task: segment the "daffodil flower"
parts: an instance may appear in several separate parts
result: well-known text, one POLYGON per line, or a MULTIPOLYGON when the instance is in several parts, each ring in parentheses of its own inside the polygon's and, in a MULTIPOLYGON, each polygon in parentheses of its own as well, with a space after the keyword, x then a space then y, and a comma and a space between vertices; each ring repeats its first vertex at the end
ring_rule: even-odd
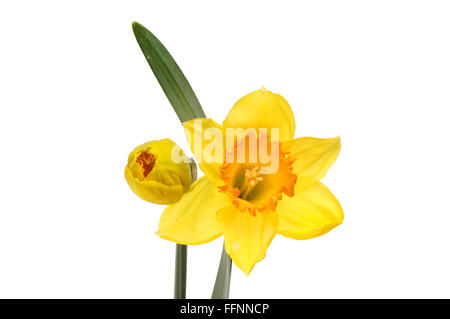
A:
POLYGON ((125 170, 125 176, 129 186, 136 195, 145 200, 153 203, 167 205, 177 202, 184 194, 188 190, 191 183, 191 171, 189 161, 180 147, 169 139, 162 139, 148 142, 135 148, 130 154, 128 160, 125 170))
POLYGON ((325 139, 306 137, 294 139, 295 122, 291 107, 281 95, 262 89, 241 98, 233 107, 221 125, 210 119, 198 119, 185 122, 184 125, 192 151, 195 155, 205 176, 197 180, 180 201, 166 208, 161 218, 158 233, 160 237, 182 244, 193 245, 206 243, 224 234, 225 248, 235 264, 248 276, 255 264, 264 258, 268 247, 277 233, 295 239, 310 239, 324 234, 343 222, 343 212, 339 203, 327 187, 319 182, 336 159, 340 150, 340 137, 325 139), (243 161, 229 161, 230 150, 234 157, 242 145, 249 151, 250 138, 248 134, 230 145, 223 139, 223 149, 211 150, 211 145, 206 142, 212 137, 202 135, 208 129, 226 136, 228 130, 239 128, 247 131, 252 128, 268 130, 266 135, 257 133, 258 142, 265 138, 271 147, 278 160, 276 172, 263 172, 267 167, 259 157, 252 161, 247 153, 243 161), (207 161, 200 157, 208 152, 215 156, 216 161, 207 161), (272 129, 278 129, 278 137, 271 135, 272 129))

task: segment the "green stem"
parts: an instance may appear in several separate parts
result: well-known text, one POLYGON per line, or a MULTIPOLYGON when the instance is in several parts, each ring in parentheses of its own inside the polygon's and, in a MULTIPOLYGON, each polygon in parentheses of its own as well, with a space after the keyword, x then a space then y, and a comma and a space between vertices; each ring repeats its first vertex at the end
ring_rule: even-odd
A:
POLYGON ((174 299, 186 299, 186 281, 187 259, 187 245, 176 244, 176 250, 175 273, 174 299))
MULTIPOLYGON (((176 247, 175 273, 174 298, 175 299, 185 299, 186 297, 187 261, 187 246, 185 245, 177 244, 176 247)), ((192 158, 190 162, 191 179, 191 183, 194 183, 197 178, 197 167, 194 159, 192 158)))
POLYGON ((229 294, 231 277, 232 261, 226 251, 224 245, 222 252, 222 254, 219 266, 215 283, 212 295, 212 299, 229 299, 229 294))

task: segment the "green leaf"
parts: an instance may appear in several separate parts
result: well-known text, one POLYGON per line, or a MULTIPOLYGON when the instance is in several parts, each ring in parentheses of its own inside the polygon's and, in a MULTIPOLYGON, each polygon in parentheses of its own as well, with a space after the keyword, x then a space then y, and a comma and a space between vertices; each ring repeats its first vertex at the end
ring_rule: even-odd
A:
POLYGON ((134 34, 141 49, 153 72, 181 122, 185 122, 197 118, 204 118, 205 114, 195 94, 183 73, 180 69, 175 61, 167 50, 159 40, 147 29, 137 22, 133 22, 132 26, 134 34))
MULTIPOLYGON (((204 118, 205 114, 195 94, 187 80, 175 61, 167 50, 157 38, 148 30, 137 22, 133 22, 132 26, 135 36, 142 51, 154 74, 176 113, 182 123, 197 118, 204 118)), ((224 247, 222 254, 214 288, 212 298, 228 298, 230 286, 232 261, 226 252, 224 247)), ((176 249, 175 282, 174 298, 185 298, 186 294, 186 277, 187 255, 187 246, 177 244, 176 249)))
MULTIPOLYGON (((137 22, 132 23, 133 32, 142 51, 154 74, 176 113, 182 123, 197 118, 204 118, 205 114, 196 96, 187 80, 175 61, 167 50, 157 38, 148 30, 137 22)), ((177 244, 176 249, 175 274, 174 299, 185 299, 186 293, 187 246, 183 245, 177 244)), ((196 171, 194 180, 196 179, 196 171)))
POLYGON ((215 284, 212 295, 212 299, 229 299, 229 294, 231 277, 232 261, 226 251, 224 245, 222 252, 222 254, 218 270, 215 284))

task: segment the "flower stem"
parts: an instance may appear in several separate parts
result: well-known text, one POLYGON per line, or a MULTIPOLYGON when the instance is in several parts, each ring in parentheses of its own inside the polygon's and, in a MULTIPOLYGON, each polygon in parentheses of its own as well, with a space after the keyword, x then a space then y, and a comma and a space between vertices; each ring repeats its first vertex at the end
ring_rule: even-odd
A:
MULTIPOLYGON (((186 299, 186 280, 187 274, 186 276, 187 268, 187 246, 185 245, 177 244, 176 247, 175 273, 174 298, 175 299, 186 299)), ((194 183, 197 178, 197 166, 195 160, 192 158, 190 162, 191 180, 191 184, 194 183)))
POLYGON ((215 283, 211 299, 229 299, 229 294, 231 277, 232 261, 226 251, 224 246, 223 248, 219 266, 215 283))
POLYGON ((187 257, 187 245, 176 244, 176 250, 175 273, 174 299, 186 299, 186 279, 187 257))

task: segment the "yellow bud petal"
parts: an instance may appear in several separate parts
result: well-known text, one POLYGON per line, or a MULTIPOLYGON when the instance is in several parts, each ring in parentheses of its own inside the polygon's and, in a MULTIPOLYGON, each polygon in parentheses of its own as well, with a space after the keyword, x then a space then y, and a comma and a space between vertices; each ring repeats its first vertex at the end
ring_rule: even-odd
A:
POLYGON ((128 183, 133 192, 143 199, 153 203, 167 205, 177 202, 189 188, 191 181, 191 174, 189 160, 179 146, 169 139, 151 141, 137 147, 130 153, 127 166, 125 168, 125 176, 128 183))

